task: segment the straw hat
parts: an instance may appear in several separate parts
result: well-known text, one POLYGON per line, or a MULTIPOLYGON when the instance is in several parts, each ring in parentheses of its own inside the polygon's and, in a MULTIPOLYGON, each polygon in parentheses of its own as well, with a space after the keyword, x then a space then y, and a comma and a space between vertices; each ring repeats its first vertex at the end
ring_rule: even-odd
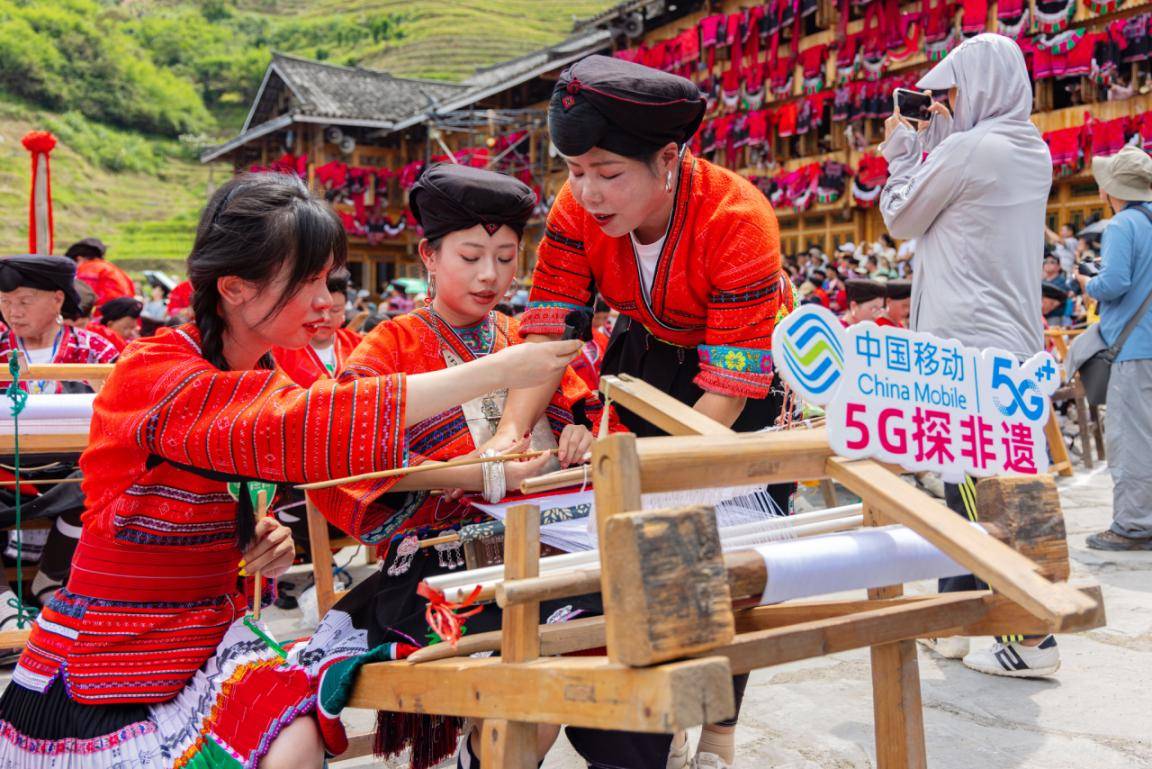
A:
POLYGON ((1138 202, 1152 201, 1152 157, 1142 149, 1129 145, 1110 157, 1094 157, 1092 163, 1092 172, 1101 190, 1113 197, 1128 202, 1138 202))

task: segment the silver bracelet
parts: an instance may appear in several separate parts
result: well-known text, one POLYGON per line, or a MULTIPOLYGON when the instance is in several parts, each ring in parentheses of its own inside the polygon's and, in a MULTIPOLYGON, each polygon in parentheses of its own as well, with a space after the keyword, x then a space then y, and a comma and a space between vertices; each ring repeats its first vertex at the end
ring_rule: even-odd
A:
MULTIPOLYGON (((484 499, 493 505, 503 500, 507 493, 505 467, 503 462, 487 462, 482 465, 483 491, 484 499)), ((490 457, 497 456, 498 452, 491 449, 482 453, 481 457, 490 457)))

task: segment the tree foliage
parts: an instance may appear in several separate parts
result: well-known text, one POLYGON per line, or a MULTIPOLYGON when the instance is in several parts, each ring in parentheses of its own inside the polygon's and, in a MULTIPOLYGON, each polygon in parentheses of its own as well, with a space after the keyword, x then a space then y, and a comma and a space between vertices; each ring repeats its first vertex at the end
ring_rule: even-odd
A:
POLYGON ((351 16, 292 17, 239 11, 232 0, 171 0, 127 3, 114 0, 0 0, 0 89, 51 109, 122 127, 170 137, 218 129, 216 114, 235 114, 235 106, 253 99, 273 49, 319 58, 338 51, 344 61, 356 61, 355 49, 401 38, 403 17, 396 14, 368 13, 351 16))

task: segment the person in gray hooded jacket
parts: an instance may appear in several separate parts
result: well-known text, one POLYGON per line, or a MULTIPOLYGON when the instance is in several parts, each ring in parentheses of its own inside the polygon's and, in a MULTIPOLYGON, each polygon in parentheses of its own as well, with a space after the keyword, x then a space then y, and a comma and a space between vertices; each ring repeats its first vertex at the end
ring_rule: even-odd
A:
MULTIPOLYGON (((994 34, 981 34, 963 42, 916 84, 925 91, 947 91, 952 113, 940 103, 933 106, 931 120, 915 126, 897 112, 886 123, 886 140, 881 150, 889 164, 890 177, 880 196, 880 209, 890 234, 901 239, 916 238, 917 271, 912 286, 909 327, 978 348, 996 347, 1024 360, 1043 349, 1043 336, 1040 286, 1045 233, 1045 212, 1052 179, 1051 154, 1031 120, 1032 92, 1024 57, 1014 40, 994 34)), ((945 657, 963 658, 966 666, 986 673, 1014 677, 1035 677, 1053 674, 1061 664, 1054 637, 1027 638, 1015 636, 1000 639, 989 649, 970 652, 967 638, 931 639, 925 644, 945 657)), ((945 484, 945 500, 954 511, 975 519, 975 490, 970 478, 960 485, 945 484)), ((983 587, 973 576, 941 580, 941 592, 983 587)))

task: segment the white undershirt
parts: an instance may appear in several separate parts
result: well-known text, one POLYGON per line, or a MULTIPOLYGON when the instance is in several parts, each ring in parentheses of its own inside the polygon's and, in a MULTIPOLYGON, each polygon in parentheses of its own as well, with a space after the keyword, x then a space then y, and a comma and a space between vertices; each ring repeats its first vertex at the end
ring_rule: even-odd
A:
POLYGON ((335 374, 336 362, 335 343, 325 348, 320 348, 312 347, 324 366, 326 367, 330 374, 335 374))
POLYGON ((634 233, 629 233, 639 262, 643 285, 646 293, 650 292, 654 279, 658 261, 666 239, 667 233, 655 242, 645 245, 638 241, 634 233))
POLYGON ((52 363, 54 348, 49 347, 43 348, 27 348, 23 350, 28 360, 28 364, 45 364, 52 363))

